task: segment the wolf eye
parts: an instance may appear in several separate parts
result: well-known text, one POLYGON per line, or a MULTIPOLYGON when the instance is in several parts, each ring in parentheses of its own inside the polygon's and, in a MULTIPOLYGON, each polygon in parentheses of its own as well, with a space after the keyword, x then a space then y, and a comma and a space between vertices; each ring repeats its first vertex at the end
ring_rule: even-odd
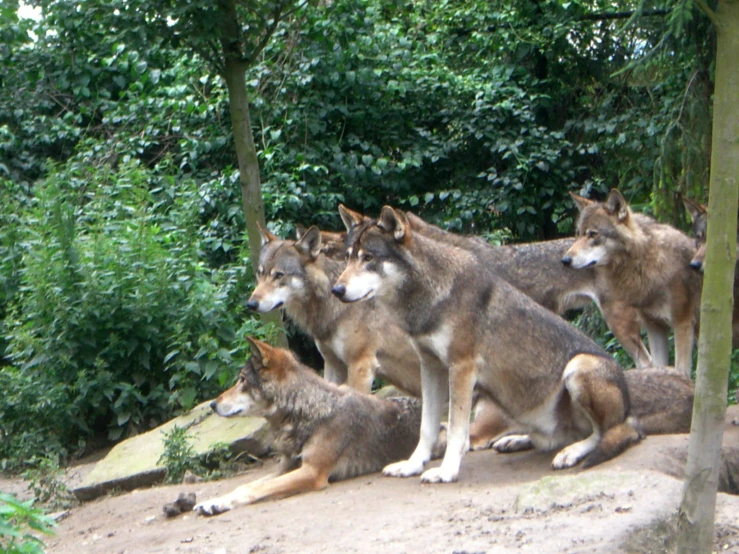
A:
POLYGON ((273 278, 276 280, 278 280, 285 276, 283 272, 280 272, 278 271, 273 273, 273 278))
POLYGON ((372 261, 374 257, 372 254, 366 253, 362 256, 362 258, 363 262, 367 263, 372 261))
POLYGON ((598 236, 598 232, 595 230, 589 230, 587 231, 586 232, 586 236, 591 239, 593 239, 597 237, 598 236))

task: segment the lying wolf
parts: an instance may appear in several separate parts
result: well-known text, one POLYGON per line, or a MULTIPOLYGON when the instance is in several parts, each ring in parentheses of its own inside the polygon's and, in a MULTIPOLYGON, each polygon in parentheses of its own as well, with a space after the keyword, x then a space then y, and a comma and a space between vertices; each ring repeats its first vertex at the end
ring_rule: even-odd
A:
POLYGON ((218 397, 211 405, 218 414, 225 417, 246 416, 265 417, 274 436, 272 447, 282 457, 279 474, 238 487, 226 495, 197 504, 193 509, 203 515, 215 515, 244 504, 322 489, 331 481, 341 480, 378 471, 387 464, 408 457, 417 443, 421 414, 420 400, 411 398, 383 399, 357 392, 345 386, 336 386, 319 377, 313 370, 299 363, 290 352, 250 338, 252 356, 241 371, 237 383, 218 397))

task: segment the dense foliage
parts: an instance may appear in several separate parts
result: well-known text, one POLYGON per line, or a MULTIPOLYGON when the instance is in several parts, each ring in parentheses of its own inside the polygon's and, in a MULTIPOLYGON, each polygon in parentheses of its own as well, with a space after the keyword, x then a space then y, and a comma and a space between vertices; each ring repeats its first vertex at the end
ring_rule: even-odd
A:
MULTIPOLYGON (((14 1, 0 7, 0 249, 0 387, 4 395, 0 456, 10 467, 48 447, 64 455, 103 435, 113 439, 144 429, 214 393, 233 375, 244 354, 243 334, 267 332, 242 308, 252 283, 243 242, 244 222, 225 85, 207 51, 214 37, 197 35, 215 22, 212 2, 148 2, 125 0, 33 0, 44 16, 37 21, 18 18, 14 1)), ((267 218, 276 232, 286 236, 297 222, 338 229, 337 202, 374 215, 385 202, 412 210, 453 230, 478 233, 494 240, 533 240, 571 233, 573 212, 567 190, 597 196, 618 185, 637 206, 676 224, 684 224, 679 195, 706 200, 713 37, 709 22, 694 11, 693 3, 583 0, 531 2, 336 0, 317 4, 295 3, 248 71, 252 123, 259 156, 267 218)), ((254 29, 277 5, 266 0, 250 12, 254 29)))

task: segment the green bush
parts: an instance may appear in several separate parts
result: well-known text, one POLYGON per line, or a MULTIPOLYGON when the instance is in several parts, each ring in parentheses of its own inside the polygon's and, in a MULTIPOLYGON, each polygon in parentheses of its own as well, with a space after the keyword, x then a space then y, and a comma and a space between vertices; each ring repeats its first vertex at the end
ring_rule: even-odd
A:
POLYGON ((163 179, 133 163, 120 166, 116 172, 71 162, 63 168, 53 168, 48 178, 34 188, 35 199, 21 217, 22 266, 19 272, 19 289, 11 300, 7 322, 9 367, 0 376, 7 401, 0 409, 5 437, 0 446, 5 468, 48 449, 63 455, 84 445, 89 438, 106 432, 111 440, 146 429, 220 391, 244 359, 244 334, 263 336, 266 331, 257 320, 244 317, 242 303, 252 285, 251 273, 241 262, 212 270, 205 261, 207 247, 200 226, 201 201, 196 185, 186 180, 163 179))
POLYGON ((21 502, 11 495, 0 493, 0 551, 7 554, 44 554, 43 543, 36 535, 41 534, 51 534, 54 522, 39 510, 32 507, 32 502, 21 502))

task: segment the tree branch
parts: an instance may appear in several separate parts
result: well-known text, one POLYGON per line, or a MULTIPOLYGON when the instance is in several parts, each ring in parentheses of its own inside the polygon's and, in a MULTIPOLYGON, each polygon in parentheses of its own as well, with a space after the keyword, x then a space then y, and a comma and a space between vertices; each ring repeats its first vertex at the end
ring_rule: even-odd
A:
POLYGON ((704 0, 695 0, 696 3, 700 10, 706 15, 716 28, 720 28, 721 24, 714 10, 709 7, 704 0))

